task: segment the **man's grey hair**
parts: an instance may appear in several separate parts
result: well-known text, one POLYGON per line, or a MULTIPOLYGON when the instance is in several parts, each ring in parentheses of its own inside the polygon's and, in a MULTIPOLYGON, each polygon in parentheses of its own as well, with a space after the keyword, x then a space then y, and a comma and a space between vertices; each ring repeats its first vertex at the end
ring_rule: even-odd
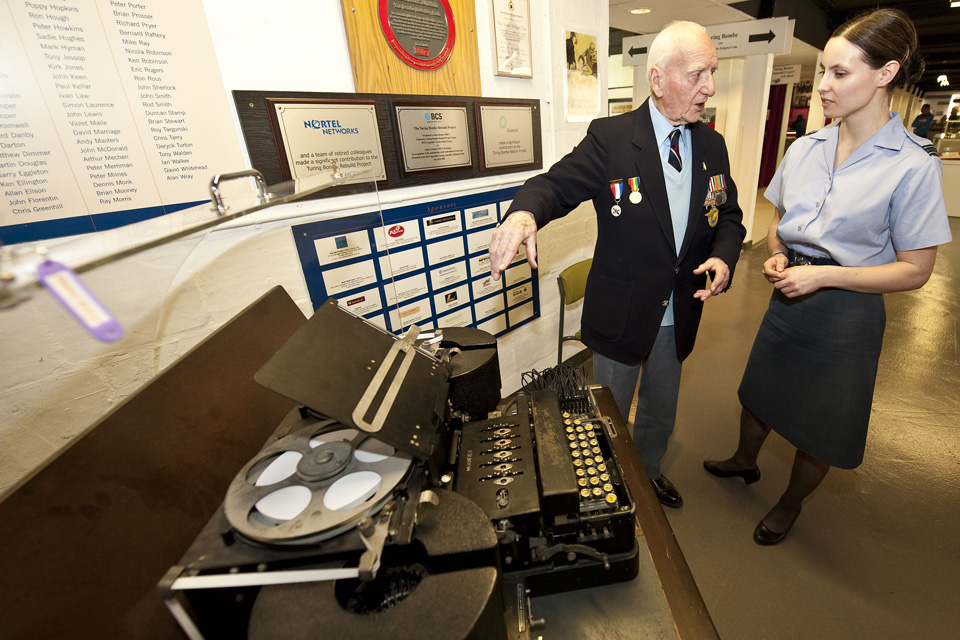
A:
POLYGON ((655 38, 650 46, 647 58, 647 74, 655 66, 665 68, 678 53, 682 53, 687 47, 692 36, 701 35, 709 39, 710 37, 705 28, 700 24, 688 21, 673 21, 666 26, 655 38))

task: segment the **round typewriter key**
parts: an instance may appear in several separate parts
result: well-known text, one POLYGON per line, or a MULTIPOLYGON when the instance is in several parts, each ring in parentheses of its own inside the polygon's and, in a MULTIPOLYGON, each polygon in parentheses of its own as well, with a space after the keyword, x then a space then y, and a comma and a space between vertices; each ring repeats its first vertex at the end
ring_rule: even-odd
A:
POLYGON ((583 434, 581 433, 576 436, 579 440, 584 441, 586 440, 586 436, 583 434))
POLYGON ((591 477, 589 480, 589 484, 592 485, 597 485, 601 484, 599 479, 595 477, 591 477))
POLYGON ((610 475, 607 473, 603 473, 599 476, 602 481, 607 482, 610 480, 610 475))
POLYGON ((587 470, 587 474, 588 473, 591 475, 597 475, 598 473, 597 469, 593 467, 589 467, 587 470))
POLYGON ((568 440, 573 441, 577 439, 575 434, 568 434, 568 440))
POLYGON ((607 483, 603 485, 603 490, 609 493, 613 492, 613 486, 614 485, 607 483))
POLYGON ((598 454, 598 455, 602 453, 600 448, 598 447, 593 447, 592 450, 594 454, 598 454))
POLYGON ((599 471, 606 471, 607 469, 606 465, 602 463, 602 459, 597 461, 598 462, 597 467, 599 471))
POLYGON ((573 423, 578 425, 583 423, 581 421, 580 419, 575 419, 573 423))
POLYGON ((588 498, 591 496, 591 492, 589 489, 585 488, 580 491, 580 495, 584 498, 588 498))
POLYGON ((573 461, 573 465, 577 467, 579 467, 583 466, 583 461, 579 459, 574 459, 573 461))
POLYGON ((589 443, 593 446, 598 446, 598 440, 595 438, 591 438, 589 441, 589 443))
POLYGON ((576 426, 575 428, 578 433, 583 433, 584 431, 583 427, 581 426, 576 426))
POLYGON ((591 430, 587 432, 587 435, 592 438, 593 436, 594 438, 596 434, 595 431, 591 430))
POLYGON ((579 468, 575 470, 575 472, 578 477, 582 477, 586 475, 586 473, 583 468, 579 468))
POLYGON ((598 487, 594 487, 591 492, 595 496, 599 496, 603 495, 603 493, 602 489, 598 487))
POLYGON ((571 426, 569 426, 565 429, 567 433, 572 433, 574 432, 574 428, 571 426))
POLYGON ((572 442, 570 442, 569 445, 571 449, 575 449, 579 448, 579 446, 578 442, 574 441, 572 442))
POLYGON ((571 456, 574 458, 579 458, 581 455, 579 449, 576 449, 571 451, 571 456))
POLYGON ((611 503, 611 504, 616 502, 617 498, 615 494, 607 494, 605 498, 606 502, 611 503))
POLYGON ((587 479, 585 478, 579 478, 577 482, 578 482, 578 485, 582 487, 586 487, 588 483, 587 479))
POLYGON ((562 415, 562 417, 567 418, 571 417, 570 416, 569 412, 563 412, 562 415))

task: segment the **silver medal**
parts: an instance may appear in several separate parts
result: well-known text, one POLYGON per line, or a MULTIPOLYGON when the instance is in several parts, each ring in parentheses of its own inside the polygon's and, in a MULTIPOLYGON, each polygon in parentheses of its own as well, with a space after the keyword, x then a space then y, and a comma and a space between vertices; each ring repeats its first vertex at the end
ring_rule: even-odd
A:
POLYGON ((622 211, 620 206, 615 204, 611 209, 611 214, 615 217, 616 217, 620 216, 622 211))

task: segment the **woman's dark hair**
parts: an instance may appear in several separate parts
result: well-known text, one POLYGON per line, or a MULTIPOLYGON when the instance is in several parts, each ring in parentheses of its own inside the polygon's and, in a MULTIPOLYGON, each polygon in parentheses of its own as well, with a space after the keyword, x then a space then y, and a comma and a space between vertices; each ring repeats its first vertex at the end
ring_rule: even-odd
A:
POLYGON ((918 40, 916 30, 911 20, 903 11, 896 9, 880 9, 858 16, 850 20, 833 32, 832 37, 842 37, 860 49, 863 61, 873 69, 878 69, 892 60, 900 62, 900 69, 887 88, 892 91, 893 87, 914 83, 919 80, 924 70, 925 64, 918 51, 918 40))

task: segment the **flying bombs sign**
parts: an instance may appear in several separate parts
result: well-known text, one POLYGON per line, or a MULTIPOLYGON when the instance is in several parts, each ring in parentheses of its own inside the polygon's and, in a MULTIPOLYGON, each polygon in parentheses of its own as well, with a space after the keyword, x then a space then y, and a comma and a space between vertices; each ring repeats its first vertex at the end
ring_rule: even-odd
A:
POLYGON ((380 23, 385 37, 393 50, 407 65, 420 70, 434 70, 444 65, 451 55, 455 41, 455 27, 452 8, 448 0, 379 0, 378 10, 380 23))

